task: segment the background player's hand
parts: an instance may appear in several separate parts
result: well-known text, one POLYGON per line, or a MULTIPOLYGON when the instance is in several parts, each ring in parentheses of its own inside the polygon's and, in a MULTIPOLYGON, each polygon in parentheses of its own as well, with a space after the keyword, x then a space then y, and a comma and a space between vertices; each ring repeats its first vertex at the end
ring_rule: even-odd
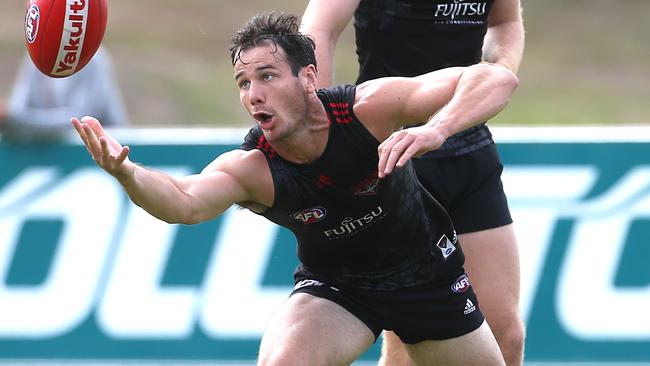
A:
POLYGON ((378 176, 382 178, 392 173, 393 169, 403 167, 411 158, 420 156, 426 152, 437 149, 445 142, 445 137, 436 129, 426 125, 416 127, 408 128, 392 133, 387 139, 382 142, 378 148, 379 159, 378 168, 378 176))
POLYGON ((129 147, 123 146, 114 138, 107 133, 96 118, 86 116, 80 120, 76 118, 72 118, 72 123, 93 159, 100 167, 119 180, 127 179, 133 174, 134 166, 128 159, 129 147))

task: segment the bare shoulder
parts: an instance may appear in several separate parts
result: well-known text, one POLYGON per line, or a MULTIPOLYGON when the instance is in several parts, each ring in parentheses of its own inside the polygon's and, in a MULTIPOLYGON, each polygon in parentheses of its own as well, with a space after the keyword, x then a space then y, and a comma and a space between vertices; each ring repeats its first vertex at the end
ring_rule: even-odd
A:
POLYGON ((240 149, 236 149, 223 153, 218 156, 209 164, 204 168, 203 172, 209 172, 218 170, 221 171, 233 169, 239 170, 240 169, 246 171, 250 165, 255 165, 265 161, 265 158, 262 152, 258 150, 252 150, 248 151, 240 149))
POLYGON ((398 77, 386 77, 367 81, 357 86, 355 95, 354 112, 359 120, 379 141, 383 141, 396 128, 395 124, 401 110, 401 105, 399 89, 409 82, 408 78, 398 77))
POLYGON ((223 173, 228 175, 238 182, 240 186, 249 192, 249 196, 255 201, 267 206, 272 205, 273 195, 273 182, 269 166, 265 156, 261 151, 255 149, 248 151, 237 149, 222 154, 214 160, 203 169, 202 174, 223 173))
POLYGON ((453 93, 464 68, 458 67, 439 70, 414 77, 388 77, 370 80, 359 85, 356 92, 354 110, 355 114, 359 119, 378 140, 382 141, 386 138, 396 129, 404 125, 424 122, 448 101, 453 93))

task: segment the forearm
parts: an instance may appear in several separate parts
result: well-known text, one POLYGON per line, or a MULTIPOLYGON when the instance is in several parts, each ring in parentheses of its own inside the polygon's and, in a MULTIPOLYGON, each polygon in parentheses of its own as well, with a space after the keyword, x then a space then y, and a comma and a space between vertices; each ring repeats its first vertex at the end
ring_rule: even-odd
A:
POLYGON ((334 79, 334 57, 336 45, 341 34, 353 16, 356 9, 359 4, 360 0, 310 0, 302 17, 302 23, 300 29, 301 33, 310 35, 314 39, 316 46, 315 51, 317 63, 318 73, 317 87, 322 88, 331 86, 334 79))
POLYGON ((134 203, 155 217, 169 223, 182 223, 189 224, 196 223, 192 219, 192 208, 190 197, 185 191, 179 181, 169 175, 133 163, 129 163, 131 172, 116 176, 116 178, 134 203))
POLYGON ((331 32, 314 30, 309 33, 314 39, 316 44, 315 52, 317 63, 318 78, 316 83, 318 88, 326 88, 332 86, 334 78, 334 57, 338 34, 334 34, 331 32))
POLYGON ((498 65, 481 63, 468 67, 460 76, 453 96, 448 103, 429 119, 426 125, 427 128, 431 128, 445 140, 449 137, 459 132, 484 122, 496 115, 507 105, 518 84, 518 78, 506 67, 498 65))

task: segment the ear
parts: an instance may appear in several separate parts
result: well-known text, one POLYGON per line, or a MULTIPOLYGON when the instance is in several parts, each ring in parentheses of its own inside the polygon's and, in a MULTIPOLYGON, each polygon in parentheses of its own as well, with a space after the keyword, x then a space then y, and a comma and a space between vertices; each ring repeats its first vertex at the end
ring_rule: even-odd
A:
POLYGON ((305 88, 308 93, 314 93, 317 89, 316 84, 317 76, 317 72, 316 68, 312 63, 302 68, 300 72, 301 79, 305 88))

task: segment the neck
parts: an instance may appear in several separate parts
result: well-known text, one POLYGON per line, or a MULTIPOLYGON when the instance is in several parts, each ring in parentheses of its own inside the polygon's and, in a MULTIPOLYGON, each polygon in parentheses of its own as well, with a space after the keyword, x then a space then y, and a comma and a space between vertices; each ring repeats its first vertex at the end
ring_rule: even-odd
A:
POLYGON ((307 104, 306 112, 299 122, 299 126, 291 136, 280 142, 273 143, 272 145, 275 151, 284 159, 294 163, 305 164, 311 163, 317 160, 324 152, 329 136, 329 121, 324 106, 318 97, 314 93, 310 98, 307 104))

